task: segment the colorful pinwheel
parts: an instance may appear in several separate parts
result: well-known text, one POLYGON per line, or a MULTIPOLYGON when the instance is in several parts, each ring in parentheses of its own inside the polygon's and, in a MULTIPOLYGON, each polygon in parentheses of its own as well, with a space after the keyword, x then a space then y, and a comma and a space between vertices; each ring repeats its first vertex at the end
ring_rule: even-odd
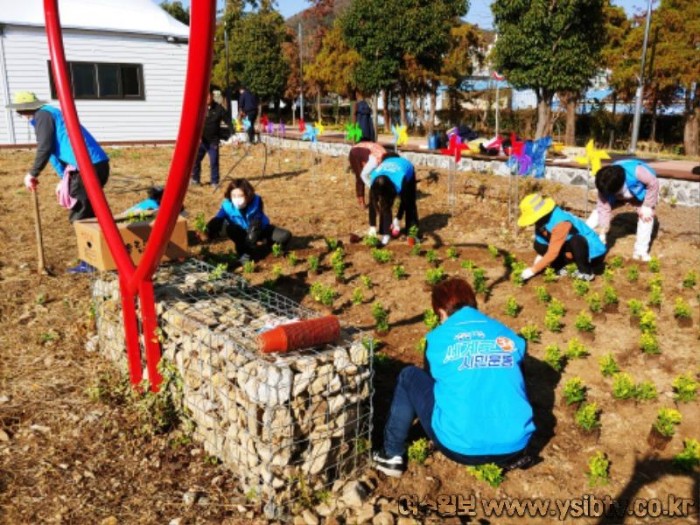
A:
POLYGON ((303 118, 300 118, 298 124, 298 129, 300 133, 304 133, 304 130, 305 132, 307 126, 303 118))
POLYGON ((266 133, 271 134, 273 134, 275 125, 271 121, 267 121, 265 125, 265 129, 266 133))
POLYGON ((315 128, 317 129, 317 133, 319 136, 322 135, 325 129, 321 121, 317 121, 315 124, 315 128))
POLYGON ((533 142, 530 154, 535 178, 543 178, 545 173, 545 167, 546 153, 552 143, 552 139, 550 135, 536 140, 533 142))
POLYGON ((282 136, 285 136, 286 132, 286 126, 284 122, 282 121, 279 122, 277 129, 278 133, 282 136))
POLYGON ((439 151, 444 155, 454 156, 455 162, 460 162, 463 149, 464 151, 469 149, 467 145, 462 143, 461 137, 455 133, 450 136, 448 148, 443 148, 439 151))
POLYGON ((362 136, 362 131, 357 123, 350 123, 345 126, 346 134, 346 139, 351 142, 355 143, 359 142, 362 136))
POLYGON ((591 175, 594 177, 601 167, 603 159, 610 159, 610 157, 606 151, 596 149, 594 143, 593 138, 587 144, 585 150, 585 156, 575 158, 578 163, 589 167, 591 175))
POLYGON ((242 119, 242 123, 244 131, 248 131, 250 129, 251 125, 251 123, 247 116, 242 119))
POLYGON ((406 126, 396 126, 392 125, 392 132, 394 136, 394 142, 396 146, 400 146, 405 144, 408 139, 406 126))
POLYGON ((302 136, 302 140, 308 140, 313 143, 317 143, 317 137, 319 132, 317 128, 312 125, 307 125, 309 126, 305 126, 305 130, 302 136))
POLYGON ((234 119, 233 122, 233 124, 235 128, 236 133, 243 131, 243 128, 241 123, 239 119, 234 119))
POLYGON ((266 129, 269 122, 269 120, 266 114, 263 114, 260 119, 260 123, 263 128, 266 129))

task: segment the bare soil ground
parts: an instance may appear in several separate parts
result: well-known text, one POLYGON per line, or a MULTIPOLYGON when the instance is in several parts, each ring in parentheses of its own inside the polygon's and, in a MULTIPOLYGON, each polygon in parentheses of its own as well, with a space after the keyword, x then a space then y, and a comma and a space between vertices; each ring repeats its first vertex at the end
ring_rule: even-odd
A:
MULTIPOLYGON (((586 343, 590 356, 570 361, 559 374, 543 361, 545 346, 557 343, 563 351, 571 338, 579 336, 573 324, 577 313, 588 308, 585 299, 576 296, 568 278, 545 286, 540 276, 520 289, 510 281, 502 256, 492 257, 489 244, 531 262, 531 232, 516 232, 508 227, 508 181, 500 177, 457 173, 457 204, 451 215, 447 202, 447 173, 418 169, 422 255, 412 255, 404 237, 388 245, 394 260, 388 264, 375 263, 367 246, 349 243, 350 234, 366 232, 366 214, 354 200, 354 183, 343 158, 322 157, 316 164, 310 155, 298 150, 279 151, 256 146, 244 157, 244 148, 222 150, 222 174, 250 178, 265 201, 266 211, 274 223, 292 230, 297 264, 269 255, 248 277, 256 284, 271 278, 276 264, 283 270, 275 289, 311 307, 323 309, 307 292, 315 280, 334 286, 339 294, 332 308, 345 325, 372 331, 371 305, 378 300, 389 310, 390 331, 380 338, 382 356, 377 362, 375 409, 376 445, 380 438, 396 375, 405 364, 421 364, 423 357, 416 346, 426 331, 422 314, 430 306, 425 251, 434 250, 448 275, 472 276, 460 263, 470 260, 487 272, 489 294, 479 296, 481 309, 517 329, 534 322, 542 331, 541 342, 530 344, 524 368, 529 395, 535 407, 537 432, 532 442, 542 461, 529 470, 510 472, 502 486, 494 490, 436 452, 422 465, 413 464, 400 480, 380 478, 376 492, 392 499, 401 494, 525 498, 581 498, 586 494, 627 498, 694 498, 697 512, 698 478, 675 468, 671 461, 686 438, 700 438, 698 401, 675 405, 671 383, 682 372, 698 378, 699 288, 683 289, 680 282, 689 269, 700 270, 700 210, 659 206, 660 229, 652 250, 662 263, 663 303, 656 311, 661 355, 644 355, 639 348, 640 329, 630 318, 626 302, 634 297, 645 302, 652 273, 642 264, 638 283, 627 282, 636 217, 627 210, 615 216, 611 254, 624 257, 624 267, 615 270, 612 284, 621 298, 617 310, 594 315, 595 339, 586 343), (560 401, 563 382, 578 375, 588 387, 588 397, 602 408, 600 437, 584 436, 560 401), (651 380, 660 392, 657 400, 640 402, 614 400, 611 379, 601 375, 597 359, 609 352, 635 381, 651 380), (652 451, 645 440, 660 407, 678 407, 684 418, 665 451, 652 451), (542 285, 568 308, 561 334, 544 329, 545 306, 535 297, 535 288, 542 285), (610 484, 590 489, 586 475, 588 459, 599 449, 611 460, 610 484), (325 237, 343 241, 349 264, 346 283, 337 283, 331 270, 325 237), (680 327, 672 313, 675 297, 682 297, 692 306, 692 327, 680 327), (362 287, 360 276, 369 276, 375 284, 358 306, 351 299, 354 289, 362 287), (517 319, 505 315, 503 306, 512 295, 523 308, 517 319), (309 274, 306 259, 315 254, 321 258, 321 274, 309 274), (399 282, 391 271, 396 264, 403 264, 408 276, 399 282), (450 246, 457 249, 458 260, 447 258, 450 246)), ((146 424, 141 406, 126 394, 127 388, 110 363, 83 348, 92 328, 89 313, 90 277, 66 275, 63 270, 77 262, 73 230, 64 211, 55 204, 53 174, 45 170, 39 189, 47 260, 57 277, 37 276, 32 201, 20 182, 33 158, 33 151, 0 151, 0 213, 0 294, 0 520, 4 523, 166 523, 177 517, 183 523, 239 523, 262 521, 255 506, 236 490, 236 478, 175 431, 155 435, 146 424), (196 504, 183 494, 196 493, 196 504)), ((112 177, 105 191, 114 211, 121 211, 144 197, 144 187, 165 180, 172 152, 170 148, 111 149, 112 177)), ((200 211, 210 218, 220 206, 222 192, 196 186, 188 192, 185 205, 191 219, 200 211)), ((583 190, 543 182, 544 191, 582 214, 583 190)), ((194 255, 224 254, 234 247, 227 240, 201 246, 192 235, 194 255)), ((696 523, 696 515, 663 519, 663 523, 696 523)), ((515 518, 484 518, 481 523, 517 523, 515 518)), ((590 288, 601 294, 605 283, 599 276, 590 288)), ((520 196, 532 185, 532 181, 521 181, 520 196)), ((460 522, 457 518, 442 517, 435 522, 460 522)), ((206 160, 202 180, 209 180, 206 160)), ((530 523, 550 521, 525 518, 530 523)))

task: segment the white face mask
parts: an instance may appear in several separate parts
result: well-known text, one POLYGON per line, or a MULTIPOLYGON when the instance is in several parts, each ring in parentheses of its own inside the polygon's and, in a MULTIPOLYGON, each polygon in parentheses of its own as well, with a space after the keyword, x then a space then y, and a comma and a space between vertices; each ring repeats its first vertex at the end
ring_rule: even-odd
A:
POLYGON ((245 205, 245 198, 243 197, 232 197, 231 200, 232 204, 238 209, 242 209, 245 205))

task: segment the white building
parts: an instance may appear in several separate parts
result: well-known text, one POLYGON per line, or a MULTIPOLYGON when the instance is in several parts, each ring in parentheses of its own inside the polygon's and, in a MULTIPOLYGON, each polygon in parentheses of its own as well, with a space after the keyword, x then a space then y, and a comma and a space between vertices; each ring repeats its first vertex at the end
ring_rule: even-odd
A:
MULTIPOLYGON (((151 0, 60 0, 59 5, 66 57, 69 64, 76 104, 81 123, 101 142, 173 141, 176 137, 181 112, 187 57, 189 28, 173 18, 151 0)), ((59 104, 52 85, 42 0, 0 0, 0 132, 0 145, 35 143, 33 130, 26 120, 5 108, 15 91, 31 91, 58 108, 59 104)))

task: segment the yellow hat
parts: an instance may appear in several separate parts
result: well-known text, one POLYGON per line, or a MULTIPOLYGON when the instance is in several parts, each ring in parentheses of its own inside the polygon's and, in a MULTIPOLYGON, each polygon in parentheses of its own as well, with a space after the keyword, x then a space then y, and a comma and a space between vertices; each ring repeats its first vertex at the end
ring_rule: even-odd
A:
POLYGON ((30 111, 37 110, 48 103, 45 101, 39 100, 35 93, 27 91, 19 91, 14 94, 12 103, 7 105, 6 108, 13 109, 17 111, 30 111))
POLYGON ((521 213, 520 217, 518 220, 518 226, 521 227, 529 226, 534 224, 540 219, 548 214, 555 208, 556 204, 554 200, 548 197, 544 197, 539 194, 530 194, 523 198, 519 205, 521 213))

